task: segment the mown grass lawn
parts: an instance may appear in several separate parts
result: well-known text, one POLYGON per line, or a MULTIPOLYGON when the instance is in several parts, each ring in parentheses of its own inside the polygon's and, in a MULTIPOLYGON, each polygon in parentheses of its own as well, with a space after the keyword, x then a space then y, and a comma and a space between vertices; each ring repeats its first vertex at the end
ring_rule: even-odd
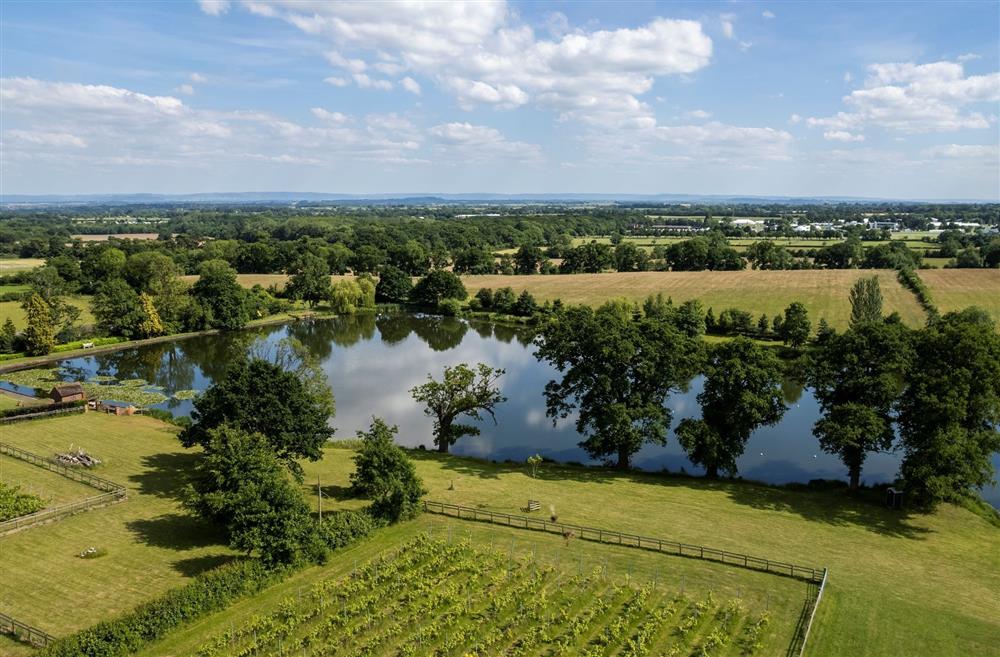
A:
MULTIPOLYGON (((829 585, 808 654, 814 657, 932 655, 979 656, 1000 655, 1000 614, 1000 528, 965 510, 948 504, 931 515, 906 515, 853 499, 840 492, 801 492, 753 484, 543 465, 537 479, 530 478, 524 465, 492 463, 413 451, 430 499, 518 514, 529 498, 541 501, 544 514, 552 504, 562 522, 609 528, 723 548, 798 563, 813 563, 830 567, 829 585)), ((329 496, 342 494, 352 468, 350 450, 328 449, 322 462, 306 465, 306 481, 314 484, 318 475, 329 496)))
MULTIPOLYGON (((5 454, 0 454, 0 481, 8 485, 19 486, 21 491, 40 497, 46 504, 46 508, 78 501, 101 494, 104 492, 55 473, 51 472, 5 454)), ((0 437, 5 438, 10 429, 5 425, 0 437)), ((48 453, 40 455, 49 457, 54 454, 48 453)), ((67 447, 60 451, 69 451, 67 447)))
MULTIPOLYGON (((123 612, 230 558, 232 553, 221 544, 213 528, 191 518, 179 505, 180 474, 190 467, 193 456, 176 441, 176 428, 145 416, 121 417, 91 413, 18 423, 0 428, 3 441, 44 456, 68 449, 70 445, 81 445, 104 462, 92 472, 128 487, 128 501, 75 515, 57 522, 34 527, 0 538, 0 611, 57 636, 67 634, 123 612), (107 549, 107 555, 96 559, 81 559, 77 555, 90 546, 107 549)), ((52 474, 38 468, 38 482, 52 474)))
MULTIPOLYGON (((999 655, 1000 528, 967 510, 947 504, 929 516, 893 512, 839 492, 799 491, 731 481, 715 481, 544 464, 534 479, 522 464, 499 464, 416 451, 412 453, 430 499, 518 514, 529 498, 541 501, 543 515, 553 506, 560 521, 685 541, 781 560, 830 567, 830 580, 808 653, 812 657, 871 655, 999 655)), ((106 460, 98 474, 129 485, 129 501, 0 539, 0 610, 61 635, 125 610, 230 557, 211 529, 192 520, 178 506, 179 473, 191 468, 192 455, 178 447, 174 428, 144 417, 122 418, 91 414, 20 424, 4 430, 4 441, 44 454, 86 438, 87 449, 106 460), (109 555, 89 562, 74 556, 90 545, 108 548, 109 555)), ((280 587, 174 635, 147 655, 187 654, 207 635, 271 605, 309 583, 365 558, 431 524, 457 532, 478 531, 479 541, 515 539, 517 546, 534 545, 539 554, 558 554, 565 546, 562 538, 495 528, 425 515, 419 522, 394 528, 331 559, 330 565, 307 570, 280 587)), ((662 577, 676 583, 682 574, 688 587, 707 587, 753 597, 773 584, 773 604, 782 605, 781 583, 793 580, 691 560, 650 554, 663 566, 662 577)), ((352 450, 329 447, 322 461, 306 464, 304 490, 315 505, 317 478, 324 491, 325 509, 358 507, 363 503, 347 496, 352 450)), ((607 556, 611 564, 650 574, 630 550, 626 556, 607 556)), ((570 546, 599 561, 604 548, 577 543, 570 546)))
MULTIPOLYGON (((4 301, 0 303, 0 325, 10 317, 18 330, 24 329, 26 325, 26 318, 20 301, 4 301)), ((83 325, 92 325, 96 322, 91 310, 91 297, 88 295, 75 295, 68 297, 68 302, 81 310, 81 314, 77 323, 83 325)))

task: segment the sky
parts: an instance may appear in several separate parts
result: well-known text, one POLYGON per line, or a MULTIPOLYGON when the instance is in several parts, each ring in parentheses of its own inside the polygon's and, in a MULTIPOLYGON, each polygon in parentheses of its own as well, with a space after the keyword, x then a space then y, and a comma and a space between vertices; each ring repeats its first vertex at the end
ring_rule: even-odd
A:
POLYGON ((0 194, 173 193, 260 191, 307 191, 341 193, 540 193, 717 194, 997 200, 1000 196, 1000 2, 503 2, 355 2, 268 0, 202 0, 163 2, 3 2, 0 9, 0 194))

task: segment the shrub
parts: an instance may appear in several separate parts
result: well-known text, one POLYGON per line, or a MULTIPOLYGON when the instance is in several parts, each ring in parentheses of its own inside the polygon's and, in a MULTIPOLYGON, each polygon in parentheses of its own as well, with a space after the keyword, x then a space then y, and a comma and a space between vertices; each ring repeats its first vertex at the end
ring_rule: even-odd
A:
POLYGON ((20 487, 7 485, 0 481, 0 522, 37 512, 45 508, 45 502, 37 496, 21 492, 20 487))
POLYGON ((320 535, 325 544, 331 549, 343 547, 367 536, 377 529, 385 524, 367 511, 339 511, 324 516, 320 529, 320 535))
POLYGON ((438 311, 441 315, 454 317, 461 314, 461 303, 455 299, 444 299, 439 302, 437 307, 438 311))

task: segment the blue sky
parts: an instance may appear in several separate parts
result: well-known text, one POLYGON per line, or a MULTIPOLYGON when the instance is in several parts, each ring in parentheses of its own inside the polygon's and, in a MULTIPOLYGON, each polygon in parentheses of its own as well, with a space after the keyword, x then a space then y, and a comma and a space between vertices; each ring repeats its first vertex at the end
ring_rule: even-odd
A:
POLYGON ((447 192, 562 192, 839 195, 915 198, 999 198, 1000 194, 1000 2, 526 3, 295 2, 279 0, 101 3, 4 1, 0 6, 2 193, 204 192, 208 191, 447 192))

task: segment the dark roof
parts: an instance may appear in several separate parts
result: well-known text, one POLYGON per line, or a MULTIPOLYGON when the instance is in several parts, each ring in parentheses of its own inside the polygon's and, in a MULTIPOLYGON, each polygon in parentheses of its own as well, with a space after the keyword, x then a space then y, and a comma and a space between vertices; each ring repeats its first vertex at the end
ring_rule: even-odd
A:
POLYGON ((103 406, 112 407, 122 408, 135 407, 135 404, 116 400, 102 400, 101 403, 103 406))
POLYGON ((84 389, 81 383, 75 382, 73 383, 69 383, 56 385, 53 389, 53 391, 65 396, 76 394, 84 394, 84 389))

